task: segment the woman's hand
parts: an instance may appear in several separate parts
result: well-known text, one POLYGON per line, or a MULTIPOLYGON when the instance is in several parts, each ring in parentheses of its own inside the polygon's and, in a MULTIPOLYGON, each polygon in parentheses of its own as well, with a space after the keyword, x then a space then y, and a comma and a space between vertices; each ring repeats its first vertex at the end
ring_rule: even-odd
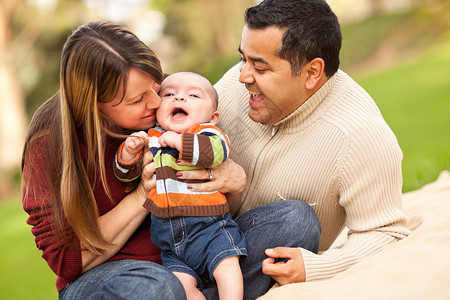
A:
MULTIPOLYGON (((194 191, 212 191, 216 190, 224 194, 237 192, 241 192, 244 190, 246 183, 246 177, 245 172, 242 167, 230 159, 227 159, 225 162, 215 167, 209 168, 212 172, 213 176, 212 180, 202 183, 190 184, 189 188, 194 191)), ((176 176, 180 179, 209 179, 210 175, 207 169, 203 169, 199 170, 192 170, 178 171, 176 176)), ((193 165, 186 162, 181 161, 178 165, 193 165)))
POLYGON ((276 281, 281 285, 289 284, 290 283, 305 282, 306 278, 304 264, 303 259, 300 248, 278 247, 273 249, 266 249, 266 255, 270 256, 262 262, 262 271, 264 274, 269 275, 276 281), (288 259, 286 262, 282 261, 275 261, 276 258, 284 258, 288 259))
MULTIPOLYGON (((223 163, 210 169, 212 173, 212 180, 201 183, 193 183, 188 185, 188 188, 193 191, 212 191, 216 190, 224 194, 226 194, 228 202, 230 206, 230 211, 231 215, 234 215, 240 207, 242 195, 246 185, 246 174, 242 167, 229 158, 223 163)), ((210 175, 207 169, 202 169, 200 170, 178 171, 176 176, 180 179, 209 179, 210 175)), ((192 165, 186 162, 181 162, 180 165, 192 165)))
POLYGON ((147 197, 150 192, 150 190, 156 186, 156 179, 152 179, 152 175, 154 174, 155 170, 155 165, 153 161, 153 156, 150 150, 146 147, 144 147, 143 166, 144 166, 142 171, 141 178, 140 182, 135 191, 136 192, 141 203, 141 205, 144 203, 147 197))

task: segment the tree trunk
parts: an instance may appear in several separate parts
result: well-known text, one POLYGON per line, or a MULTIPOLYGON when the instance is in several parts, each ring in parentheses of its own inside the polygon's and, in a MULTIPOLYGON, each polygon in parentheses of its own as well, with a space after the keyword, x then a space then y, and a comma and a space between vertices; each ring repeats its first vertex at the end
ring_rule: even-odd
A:
POLYGON ((385 13, 386 11, 384 0, 371 0, 369 1, 372 13, 372 15, 381 15, 385 13))
POLYGON ((26 118, 25 101, 21 86, 19 83, 17 73, 13 64, 10 59, 12 57, 8 52, 8 47, 10 39, 9 27, 12 10, 19 1, 15 0, 2 0, 0 4, 1 7, 0 12, 0 172, 9 171, 19 166, 26 128, 26 118))

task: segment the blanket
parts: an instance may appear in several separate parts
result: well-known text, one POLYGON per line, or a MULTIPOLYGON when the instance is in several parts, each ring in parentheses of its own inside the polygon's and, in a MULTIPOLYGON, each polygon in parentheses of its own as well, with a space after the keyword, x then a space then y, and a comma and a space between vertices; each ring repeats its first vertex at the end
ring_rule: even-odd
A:
POLYGON ((259 299, 264 300, 281 299, 285 300, 296 299, 311 299, 315 300, 328 299, 336 300, 341 299, 349 300, 356 299, 393 299, 397 300, 428 299, 450 299, 450 175, 449 171, 443 171, 435 182, 429 184, 418 190, 404 194, 404 208, 408 218, 408 227, 413 231, 408 237, 363 260, 354 266, 330 279, 313 282, 291 284, 272 289, 259 299))

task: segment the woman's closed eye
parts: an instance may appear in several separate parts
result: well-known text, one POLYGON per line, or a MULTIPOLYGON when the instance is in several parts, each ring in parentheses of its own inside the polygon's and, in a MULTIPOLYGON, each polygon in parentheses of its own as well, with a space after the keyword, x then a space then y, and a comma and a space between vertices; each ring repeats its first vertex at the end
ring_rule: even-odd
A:
POLYGON ((144 95, 141 95, 138 99, 132 102, 132 104, 137 104, 143 101, 144 95))

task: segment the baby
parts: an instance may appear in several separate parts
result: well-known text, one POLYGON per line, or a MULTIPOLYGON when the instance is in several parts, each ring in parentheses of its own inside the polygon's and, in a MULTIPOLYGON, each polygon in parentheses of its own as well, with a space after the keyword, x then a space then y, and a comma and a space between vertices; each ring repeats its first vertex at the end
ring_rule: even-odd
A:
POLYGON ((160 90, 161 104, 157 112, 158 126, 149 130, 148 133, 140 132, 132 134, 121 146, 116 157, 115 174, 120 180, 129 181, 139 178, 142 168, 142 150, 147 142, 153 155, 156 168, 156 188, 152 189, 144 205, 152 213, 151 234, 152 240, 162 251, 162 263, 176 275, 184 286, 188 299, 206 299, 199 289, 206 278, 216 281, 220 299, 243 299, 243 282, 239 262, 239 256, 246 255, 245 238, 235 222, 231 218, 227 201, 224 195, 217 191, 209 192, 195 192, 190 189, 190 181, 177 179, 177 171, 208 168, 218 165, 226 160, 230 149, 228 137, 216 126, 219 116, 217 109, 218 95, 211 83, 201 75, 189 72, 180 72, 169 76, 163 81, 160 90), (178 159, 190 162, 194 166, 181 166, 176 163, 178 159))

